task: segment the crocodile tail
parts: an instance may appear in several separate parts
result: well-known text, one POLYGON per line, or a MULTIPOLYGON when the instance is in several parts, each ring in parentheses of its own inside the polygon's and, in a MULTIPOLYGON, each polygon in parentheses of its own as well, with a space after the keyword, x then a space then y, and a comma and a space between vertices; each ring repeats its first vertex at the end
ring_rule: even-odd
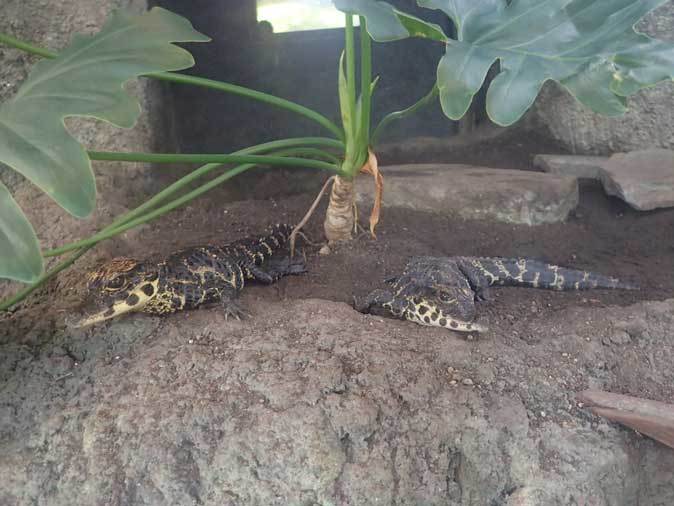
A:
POLYGON ((249 237, 235 241, 227 245, 223 250, 224 254, 239 260, 246 262, 252 262, 259 265, 281 250, 287 242, 292 231, 293 227, 286 224, 278 224, 271 227, 267 233, 263 235, 255 237, 249 237))
POLYGON ((636 285, 624 282, 614 278, 590 272, 566 268, 540 261, 522 258, 477 258, 472 264, 480 276, 484 276, 490 285, 522 286, 555 290, 582 290, 599 288, 612 289, 639 289, 636 285))
POLYGON ((258 238, 251 247, 257 255, 261 253, 266 259, 280 251, 288 241, 293 228, 291 225, 285 224, 276 224, 269 229, 268 233, 258 238))

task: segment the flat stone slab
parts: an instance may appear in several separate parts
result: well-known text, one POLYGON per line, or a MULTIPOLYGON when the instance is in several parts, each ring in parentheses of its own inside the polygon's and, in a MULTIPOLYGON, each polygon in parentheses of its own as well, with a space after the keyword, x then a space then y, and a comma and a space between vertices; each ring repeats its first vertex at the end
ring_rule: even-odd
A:
MULTIPOLYGON (((385 181, 383 206, 388 207, 400 207, 458 216, 468 219, 487 219, 516 224, 534 225, 564 221, 578 203, 578 185, 575 177, 516 170, 498 169, 457 164, 411 164, 380 167, 385 181)), ((358 181, 357 200, 361 202, 372 202, 373 184, 370 178, 361 177, 358 181)))
POLYGON ((635 209, 644 211, 674 206, 674 151, 665 149, 651 149, 647 150, 615 154, 603 165, 601 172, 601 178, 606 194, 619 197, 635 209))
POLYGON ((539 154, 534 157, 533 162, 534 166, 540 170, 547 173, 586 179, 601 180, 603 164, 609 159, 607 157, 597 156, 564 155, 550 154, 539 154))

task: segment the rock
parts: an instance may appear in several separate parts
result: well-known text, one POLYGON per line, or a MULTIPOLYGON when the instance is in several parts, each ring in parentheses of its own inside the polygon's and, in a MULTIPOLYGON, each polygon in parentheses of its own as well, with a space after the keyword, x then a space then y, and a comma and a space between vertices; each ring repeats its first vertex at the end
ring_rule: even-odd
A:
POLYGON ((630 319, 629 321, 620 321, 615 323, 615 328, 623 331, 627 333, 631 338, 636 339, 649 338, 648 325, 645 319, 640 317, 630 319))
MULTIPOLYGON (((578 188, 576 178, 526 171, 487 168, 456 164, 413 164, 380 167, 384 178, 384 206, 406 208, 460 216, 467 219, 488 219, 517 224, 535 225, 563 221, 578 203, 578 188)), ((362 177, 357 187, 357 201, 372 202, 373 185, 369 178, 362 177)))
POLYGON ((543 490, 531 487, 523 487, 514 491, 507 499, 506 506, 539 506, 547 504, 551 504, 552 498, 543 490))
POLYGON ((619 197, 635 209, 644 211, 659 208, 674 206, 674 151, 665 149, 652 149, 615 154, 603 165, 601 172, 601 178, 606 194, 619 197))
MULTIPOLYGON (((556 417, 556 408, 567 404, 570 391, 548 380, 555 367, 545 367, 542 379, 525 354, 511 345, 491 348, 488 340, 477 346, 444 331, 385 319, 374 327, 366 324, 372 318, 355 312, 347 304, 318 300, 274 301, 249 298, 245 302, 253 316, 245 322, 225 321, 219 309, 207 309, 161 318, 136 315, 85 331, 57 334, 45 345, 31 350, 13 341, 0 346, 0 504, 14 506, 26 504, 73 505, 207 504, 242 505, 329 504, 381 504, 555 506, 574 504, 579 497, 587 498, 586 504, 674 504, 674 452, 613 425, 594 432, 575 414, 556 417), (458 370, 471 374, 480 349, 487 348, 496 365, 508 372, 508 389, 497 395, 471 388, 449 387, 446 376, 458 370), (67 372, 69 355, 86 357, 67 372), (526 412, 547 414, 530 420, 526 412)), ((658 339, 656 362, 635 361, 634 381, 643 382, 644 371, 661 370, 664 375, 649 388, 663 388, 671 358, 674 300, 626 307, 581 310, 597 315, 597 325, 610 326, 619 313, 624 319, 662 311, 647 322, 658 339)), ((616 367, 609 380, 631 387, 624 372, 616 367)), ((559 316, 569 323, 586 321, 585 314, 559 316)))
POLYGON ((539 154, 534 157, 533 162, 534 166, 544 172, 554 174, 579 178, 601 180, 601 166, 607 161, 607 157, 595 156, 564 155, 548 154, 539 154))

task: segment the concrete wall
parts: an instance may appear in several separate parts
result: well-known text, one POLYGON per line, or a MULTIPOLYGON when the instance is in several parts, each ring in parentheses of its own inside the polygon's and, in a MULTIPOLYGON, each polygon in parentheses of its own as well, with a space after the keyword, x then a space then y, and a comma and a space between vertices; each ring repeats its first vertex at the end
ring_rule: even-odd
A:
MULTIPOLYGON (((345 41, 342 29, 273 34, 257 24, 254 0, 196 0, 189 2, 178 0, 152 0, 156 3, 190 19, 197 29, 209 35, 214 41, 208 45, 188 45, 198 62, 191 73, 253 88, 292 100, 317 110, 337 122, 339 115, 337 88, 337 64, 345 41)), ((326 134, 319 126, 296 115, 232 95, 179 85, 168 87, 176 111, 173 120, 181 150, 223 152, 276 138, 326 134)), ((387 113, 409 106, 428 92, 434 83, 437 63, 443 52, 443 45, 428 41, 413 39, 398 42, 374 45, 373 71, 380 79, 373 104, 375 120, 387 113)), ((394 127, 387 134, 387 140, 401 138, 411 131, 418 135, 449 136, 455 133, 457 126, 443 115, 438 104, 394 127)), ((415 0, 391 0, 401 8, 448 26, 450 21, 438 13, 417 7, 415 0)))
MULTIPOLYGON (((674 148, 674 82, 670 81, 640 92, 629 100, 629 110, 623 117, 607 118, 589 111, 556 84, 547 83, 532 110, 524 120, 527 128, 546 128, 552 136, 573 152, 583 154, 605 154, 651 147, 674 148)), ((638 26, 638 30, 657 38, 674 41, 674 0, 671 0, 650 15, 638 26)))
MULTIPOLYGON (((0 168, 0 178, 8 186, 36 229, 44 248, 54 247, 90 234, 108 223, 138 198, 138 190, 147 186, 147 168, 136 164, 118 164, 95 162, 95 169, 97 176, 98 195, 97 210, 90 219, 78 220, 69 215, 33 185, 11 170, 0 168)), ((97 1, 67 0, 48 2, 41 0, 2 0, 0 7, 0 31, 55 51, 68 44, 74 32, 92 33, 99 29, 112 9, 121 7, 140 12, 146 9, 146 0, 101 0, 97 1)), ((132 130, 122 130, 98 121, 72 118, 67 122, 69 130, 90 148, 99 150, 150 151, 155 145, 153 110, 154 85, 146 82, 131 87, 141 98, 145 108, 138 125, 132 130)), ((24 52, 0 46, 0 102, 13 95, 38 58, 24 52)), ((7 291, 9 284, 0 281, 0 295, 7 291)))

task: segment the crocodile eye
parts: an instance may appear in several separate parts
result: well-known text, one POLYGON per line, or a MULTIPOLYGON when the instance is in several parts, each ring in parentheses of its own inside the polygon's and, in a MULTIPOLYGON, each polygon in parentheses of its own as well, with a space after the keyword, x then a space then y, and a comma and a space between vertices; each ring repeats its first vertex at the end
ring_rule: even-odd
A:
POLYGON ((145 280, 148 281, 152 282, 155 281, 158 277, 158 272, 151 272, 147 274, 146 273, 145 280))
POLYGON ((118 277, 111 280, 106 284, 105 289, 111 291, 115 291, 121 289, 124 284, 124 280, 122 277, 118 277))

